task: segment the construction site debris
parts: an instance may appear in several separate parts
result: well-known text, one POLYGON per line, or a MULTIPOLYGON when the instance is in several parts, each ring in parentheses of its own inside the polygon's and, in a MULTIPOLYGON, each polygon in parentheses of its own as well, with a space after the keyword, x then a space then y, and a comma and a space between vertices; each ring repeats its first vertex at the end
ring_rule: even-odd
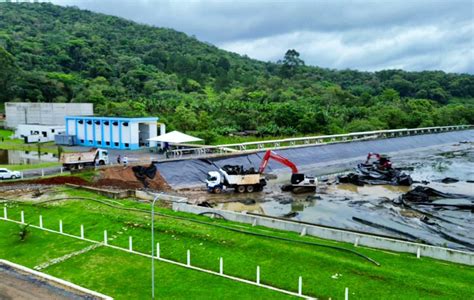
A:
POLYGON ((135 176, 143 185, 146 189, 150 184, 148 179, 147 181, 147 178, 152 180, 155 178, 157 171, 156 167, 153 163, 147 167, 141 166, 136 166, 132 167, 133 173, 134 171, 135 176))
POLYGON ((224 165, 222 168, 227 174, 232 175, 237 175, 254 174, 258 174, 258 172, 252 167, 248 169, 243 169, 245 168, 241 165, 224 165))
POLYGON ((438 199, 443 198, 449 198, 454 199, 465 198, 465 195, 448 193, 444 193, 432 188, 428 187, 420 186, 416 186, 415 188, 404 194, 400 197, 403 201, 416 202, 431 202, 438 199))
POLYGON ((411 176, 404 173, 398 169, 392 168, 392 164, 388 157, 386 156, 375 153, 369 153, 366 162, 358 164, 356 169, 356 173, 350 173, 346 175, 337 176, 340 183, 351 183, 360 186, 362 186, 366 184, 377 185, 383 184, 409 186, 413 183, 411 176), (377 160, 372 162, 370 160, 373 156, 377 157, 377 160))
POLYGON ((459 181, 458 179, 449 177, 445 177, 447 178, 444 178, 440 181, 443 183, 455 183, 459 181))

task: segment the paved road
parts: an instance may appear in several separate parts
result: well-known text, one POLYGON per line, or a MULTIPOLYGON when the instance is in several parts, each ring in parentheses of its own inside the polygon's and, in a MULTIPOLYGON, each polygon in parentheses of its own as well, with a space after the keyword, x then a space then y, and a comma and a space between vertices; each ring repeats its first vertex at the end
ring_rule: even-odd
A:
POLYGON ((0 299, 4 299, 8 300, 12 299, 33 300, 50 300, 83 299, 98 299, 82 293, 77 293, 70 290, 67 291, 44 281, 38 281, 38 279, 25 274, 17 273, 17 272, 0 268, 0 299))

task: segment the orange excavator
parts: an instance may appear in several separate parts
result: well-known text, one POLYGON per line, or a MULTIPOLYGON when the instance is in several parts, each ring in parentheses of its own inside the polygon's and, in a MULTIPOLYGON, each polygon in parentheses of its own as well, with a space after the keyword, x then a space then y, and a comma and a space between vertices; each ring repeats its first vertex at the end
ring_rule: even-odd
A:
POLYGON ((292 174, 290 184, 286 184, 282 186, 282 191, 290 191, 296 193, 300 193, 315 192, 317 185, 317 179, 314 177, 307 176, 303 173, 299 173, 298 169, 295 164, 288 159, 270 150, 267 150, 264 156, 260 165, 258 173, 263 174, 267 166, 270 159, 272 159, 288 167, 292 170, 292 174))

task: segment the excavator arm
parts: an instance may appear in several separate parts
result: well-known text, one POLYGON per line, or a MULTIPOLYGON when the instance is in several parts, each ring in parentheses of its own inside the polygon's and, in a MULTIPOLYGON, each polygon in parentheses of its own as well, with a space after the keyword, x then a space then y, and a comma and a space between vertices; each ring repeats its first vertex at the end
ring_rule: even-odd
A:
POLYGON ((367 160, 366 160, 365 164, 368 164, 372 156, 374 156, 378 159, 380 159, 380 154, 378 153, 369 152, 367 156, 367 160))
POLYGON ((286 158, 281 156, 270 150, 267 150, 263 158, 259 168, 259 173, 262 174, 267 166, 270 159, 271 159, 275 160, 284 165, 290 168, 291 168, 293 174, 297 174, 298 170, 295 164, 286 158))

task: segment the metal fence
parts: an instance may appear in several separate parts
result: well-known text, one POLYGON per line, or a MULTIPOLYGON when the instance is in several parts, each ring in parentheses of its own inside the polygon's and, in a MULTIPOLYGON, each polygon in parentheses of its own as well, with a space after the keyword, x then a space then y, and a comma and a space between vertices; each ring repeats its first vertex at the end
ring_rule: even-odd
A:
POLYGON ((435 133, 462 130, 474 128, 474 125, 458 125, 454 126, 432 127, 407 129, 382 130, 331 135, 314 136, 271 140, 212 146, 206 146, 192 145, 191 148, 172 150, 168 152, 168 159, 178 159, 186 157, 193 158, 207 156, 215 156, 253 152, 270 149, 277 149, 309 146, 326 144, 367 140, 389 138, 435 133))

